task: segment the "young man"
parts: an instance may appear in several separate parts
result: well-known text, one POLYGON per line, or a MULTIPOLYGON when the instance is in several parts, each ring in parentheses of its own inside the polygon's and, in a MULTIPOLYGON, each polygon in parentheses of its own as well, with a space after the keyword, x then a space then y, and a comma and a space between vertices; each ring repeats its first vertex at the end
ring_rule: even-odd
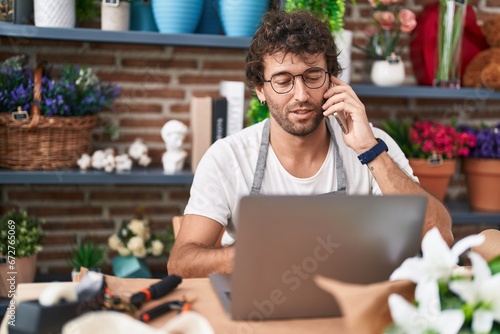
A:
POLYGON ((441 202, 429 194, 414 181, 407 159, 394 141, 385 132, 370 126, 365 108, 350 86, 337 78, 340 71, 335 44, 327 27, 307 11, 288 13, 273 10, 264 16, 262 25, 256 33, 250 46, 247 58, 246 73, 249 86, 254 89, 261 102, 269 106, 270 118, 213 144, 198 165, 184 219, 168 262, 168 272, 185 277, 203 277, 211 273, 231 273, 234 253, 235 232, 237 228, 236 215, 240 198, 251 193, 272 194, 319 194, 335 192, 350 194, 420 194, 429 198, 423 233, 434 226, 438 227, 446 241, 451 244, 453 240, 450 215, 441 202), (222 248, 214 246, 222 229, 226 227, 222 248), (332 115, 339 117, 339 122, 332 115), (342 121, 345 132, 340 125, 342 121))

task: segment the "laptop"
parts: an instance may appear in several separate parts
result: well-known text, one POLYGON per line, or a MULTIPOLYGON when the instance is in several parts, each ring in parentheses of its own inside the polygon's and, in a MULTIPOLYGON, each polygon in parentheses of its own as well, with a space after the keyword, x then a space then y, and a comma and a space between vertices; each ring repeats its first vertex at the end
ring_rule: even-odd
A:
POLYGON ((254 195, 243 197, 240 204, 234 267, 231 275, 209 274, 210 281, 226 312, 235 320, 257 320, 340 316, 340 310, 333 297, 316 285, 312 279, 317 274, 349 283, 366 284, 387 280, 393 271, 406 259, 417 255, 420 249, 422 230, 427 201, 424 196, 384 196, 331 194, 316 196, 284 196, 254 195))

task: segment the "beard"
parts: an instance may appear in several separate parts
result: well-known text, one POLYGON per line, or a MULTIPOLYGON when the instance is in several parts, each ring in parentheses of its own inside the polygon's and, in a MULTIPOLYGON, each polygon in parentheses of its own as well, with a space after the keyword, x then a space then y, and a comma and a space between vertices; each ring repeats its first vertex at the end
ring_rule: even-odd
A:
POLYGON ((282 113, 281 108, 278 104, 268 100, 268 105, 272 118, 288 133, 295 136, 307 136, 316 130, 324 120, 323 110, 321 105, 312 102, 296 103, 286 107, 282 113), (289 118, 289 116, 296 109, 310 109, 314 114, 312 118, 304 120, 294 121, 289 118))

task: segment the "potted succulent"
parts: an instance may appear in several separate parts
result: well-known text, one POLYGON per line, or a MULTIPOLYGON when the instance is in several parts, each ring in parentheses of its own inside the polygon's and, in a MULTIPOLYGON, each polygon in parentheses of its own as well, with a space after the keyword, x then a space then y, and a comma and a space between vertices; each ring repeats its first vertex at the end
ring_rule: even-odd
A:
POLYGON ((469 201, 472 208, 477 211, 496 212, 500 212, 500 123, 493 127, 489 127, 484 124, 479 127, 474 127, 462 126, 462 130, 476 137, 475 147, 471 149, 469 157, 463 161, 463 169, 466 179, 469 201))
POLYGON ((415 175, 419 178, 421 185, 435 195, 438 199, 443 200, 446 194, 449 183, 456 170, 457 158, 469 156, 470 148, 474 146, 475 142, 475 137, 465 132, 459 130, 454 126, 449 124, 447 125, 433 121, 423 121, 406 119, 402 121, 389 120, 383 123, 382 127, 398 144, 408 159, 415 175))
POLYGON ((41 228, 44 221, 34 216, 30 216, 26 210, 14 210, 6 213, 0 220, 0 252, 2 257, 0 267, 1 285, 1 295, 8 295, 10 289, 5 285, 9 283, 7 273, 15 272, 15 284, 33 282, 35 277, 36 271, 37 254, 42 250, 43 233, 41 228))
POLYGON ((76 281, 82 267, 95 270, 100 271, 106 262, 106 251, 104 247, 100 245, 94 243, 90 241, 84 242, 86 243, 79 242, 72 248, 70 253, 70 257, 67 262, 72 268, 72 280, 76 281))

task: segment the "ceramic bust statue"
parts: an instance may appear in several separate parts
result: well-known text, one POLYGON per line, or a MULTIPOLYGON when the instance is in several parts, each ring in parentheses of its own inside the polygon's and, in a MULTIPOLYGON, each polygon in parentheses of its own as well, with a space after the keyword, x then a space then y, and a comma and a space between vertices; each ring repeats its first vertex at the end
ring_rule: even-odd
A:
POLYGON ((161 134, 162 138, 166 146, 166 152, 163 154, 162 159, 164 173, 169 174, 182 170, 187 154, 187 152, 181 149, 187 130, 187 126, 181 122, 176 120, 170 120, 162 127, 161 134))

